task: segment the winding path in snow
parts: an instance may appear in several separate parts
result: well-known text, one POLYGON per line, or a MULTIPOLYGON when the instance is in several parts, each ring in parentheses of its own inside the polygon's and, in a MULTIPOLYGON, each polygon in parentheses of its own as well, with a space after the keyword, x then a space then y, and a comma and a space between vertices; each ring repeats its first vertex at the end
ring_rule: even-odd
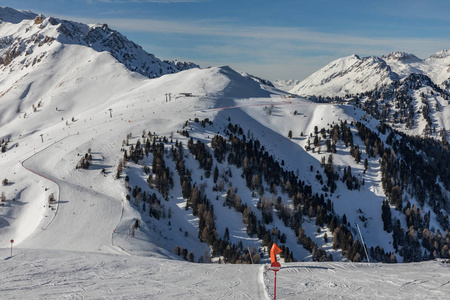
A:
POLYGON ((119 253, 124 254, 120 250, 115 248, 112 243, 112 235, 122 214, 122 205, 121 201, 103 193, 96 191, 90 187, 84 187, 67 181, 54 175, 48 168, 46 161, 53 158, 49 150, 68 136, 44 148, 22 162, 22 166, 27 170, 56 184, 59 189, 56 210, 50 211, 47 215, 51 215, 51 219, 21 244, 20 247, 27 248, 69 250, 74 251, 119 253))

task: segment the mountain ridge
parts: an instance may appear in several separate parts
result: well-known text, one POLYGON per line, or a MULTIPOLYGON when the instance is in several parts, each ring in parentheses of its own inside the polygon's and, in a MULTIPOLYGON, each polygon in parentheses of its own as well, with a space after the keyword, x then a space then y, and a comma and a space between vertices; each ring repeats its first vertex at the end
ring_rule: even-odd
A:
POLYGON ((383 59, 373 56, 361 58, 355 54, 342 58, 338 59, 330 63, 301 82, 289 91, 292 93, 305 96, 311 95, 322 96, 327 96, 331 97, 344 95, 348 93, 360 93, 365 91, 374 89, 381 84, 387 83, 398 80, 398 76, 383 59))
POLYGON ((0 7, 0 20, 3 22, 15 23, 19 23, 22 21, 26 19, 33 19, 39 15, 30 11, 18 10, 8 7, 0 7))
POLYGON ((2 34, 6 38, 10 39, 10 44, 18 44, 21 46, 10 49, 4 44, 1 53, 13 53, 7 61, 3 60, 2 63, 10 64, 10 60, 22 54, 31 52, 30 47, 25 44, 34 43, 49 43, 56 40, 64 44, 77 44, 87 46, 99 52, 106 51, 132 71, 137 72, 147 77, 152 78, 192 68, 198 68, 199 66, 191 62, 171 61, 162 61, 153 55, 146 52, 140 46, 129 40, 124 36, 115 30, 111 29, 107 24, 102 24, 86 25, 81 23, 59 19, 51 17, 47 17, 29 12, 22 12, 5 7, 0 10, 0 18, 4 19, 1 27, 9 27, 8 31, 2 34), (15 36, 21 40, 15 42, 15 36), (32 31, 33 35, 29 35, 32 31))
POLYGON ((290 92, 304 96, 312 95, 330 97, 367 92, 376 89, 378 86, 396 81, 406 77, 412 73, 424 74, 431 78, 436 84, 443 85, 450 77, 448 66, 450 62, 448 52, 448 50, 440 50, 426 59, 419 59, 416 55, 403 52, 392 52, 381 57, 371 56, 361 58, 355 54, 345 57, 337 59, 314 73, 294 87, 290 92))

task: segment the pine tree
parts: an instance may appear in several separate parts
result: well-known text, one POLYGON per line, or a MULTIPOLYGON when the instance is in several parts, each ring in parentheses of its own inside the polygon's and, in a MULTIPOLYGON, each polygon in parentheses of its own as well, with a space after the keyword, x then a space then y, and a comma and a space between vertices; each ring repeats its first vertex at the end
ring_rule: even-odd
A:
POLYGON ((219 175, 219 170, 217 166, 217 164, 214 169, 213 178, 214 183, 218 183, 217 182, 219 175))
POLYGON ((387 200, 384 200, 382 204, 382 213, 383 229, 388 232, 391 232, 392 230, 392 225, 391 212, 389 204, 387 200))

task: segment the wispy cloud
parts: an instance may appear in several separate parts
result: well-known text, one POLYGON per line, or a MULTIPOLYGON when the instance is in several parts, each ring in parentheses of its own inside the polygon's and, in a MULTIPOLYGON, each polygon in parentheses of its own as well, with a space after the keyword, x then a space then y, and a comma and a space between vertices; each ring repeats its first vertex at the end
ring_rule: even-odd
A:
POLYGON ((216 24, 212 21, 205 22, 200 24, 201 21, 193 21, 187 22, 144 19, 124 19, 120 18, 106 20, 109 24, 121 30, 155 33, 166 33, 190 35, 200 35, 224 37, 234 37, 261 40, 261 43, 270 40, 297 42, 320 45, 342 45, 362 47, 391 47, 395 46, 401 48, 423 48, 425 43, 435 48, 436 45, 445 45, 450 46, 450 39, 425 38, 377 37, 353 36, 336 33, 330 33, 315 31, 305 28, 283 27, 245 26, 240 26, 223 23, 216 24))
MULTIPOLYGON (((391 49, 406 51, 411 51, 418 55, 428 55, 438 50, 450 47, 450 39, 418 37, 410 37, 406 38, 394 36, 361 36, 315 31, 308 28, 294 27, 277 27, 237 25, 225 19, 217 20, 209 19, 190 21, 175 21, 151 19, 105 18, 101 20, 66 16, 59 16, 66 19, 73 19, 86 23, 107 23, 111 27, 119 31, 150 33, 175 34, 187 36, 204 36, 220 38, 239 38, 244 41, 255 40, 261 45, 271 42, 286 43, 293 47, 324 49, 328 46, 339 46, 334 51, 355 49, 347 54, 357 53, 358 49, 365 53, 371 49, 374 55, 380 50, 391 49)), ((133 1, 157 1, 155 0, 129 0, 133 1)), ((184 0, 162 0, 166 1, 186 1, 184 0)), ((239 44, 234 44, 233 47, 239 47, 239 44)), ((104 1, 116 1, 114 0, 100 0, 104 1)))

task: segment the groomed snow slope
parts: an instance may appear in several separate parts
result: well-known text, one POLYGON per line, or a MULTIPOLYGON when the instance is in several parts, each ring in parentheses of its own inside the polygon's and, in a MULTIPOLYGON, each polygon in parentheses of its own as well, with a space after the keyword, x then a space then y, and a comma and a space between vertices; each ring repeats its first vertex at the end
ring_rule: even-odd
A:
MULTIPOLYGON (((9 250, 0 250, 0 287, 2 298, 13 299, 159 299, 273 299, 274 273, 264 269, 263 265, 238 265, 196 264, 153 257, 127 257, 114 255, 47 250, 43 251, 29 250, 19 250, 9 259, 9 250)), ((291 263, 283 266, 277 274, 277 299, 442 299, 446 299, 450 290, 449 266, 435 260, 424 263, 385 265, 381 264, 325 263, 291 263)))

